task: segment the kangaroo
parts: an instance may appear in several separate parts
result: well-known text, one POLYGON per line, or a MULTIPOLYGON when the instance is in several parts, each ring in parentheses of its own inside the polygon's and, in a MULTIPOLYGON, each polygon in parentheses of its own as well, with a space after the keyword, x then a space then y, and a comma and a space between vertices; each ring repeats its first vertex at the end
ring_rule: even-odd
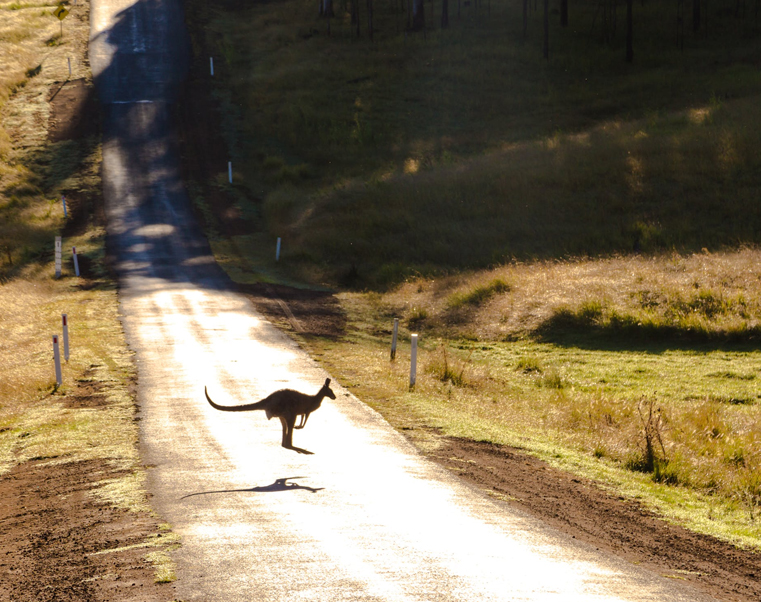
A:
POLYGON ((304 454, 314 453, 294 446, 292 442, 294 429, 300 429, 304 428, 310 414, 319 408, 324 398, 337 399, 330 387, 331 378, 328 378, 316 395, 309 395, 290 389, 283 389, 274 392, 259 402, 234 406, 222 406, 215 403, 210 397, 205 386, 205 394, 208 401, 215 409, 225 411, 239 411, 264 410, 268 420, 274 416, 280 419, 283 431, 282 447, 304 454), (297 417, 301 418, 299 425, 295 425, 297 417))

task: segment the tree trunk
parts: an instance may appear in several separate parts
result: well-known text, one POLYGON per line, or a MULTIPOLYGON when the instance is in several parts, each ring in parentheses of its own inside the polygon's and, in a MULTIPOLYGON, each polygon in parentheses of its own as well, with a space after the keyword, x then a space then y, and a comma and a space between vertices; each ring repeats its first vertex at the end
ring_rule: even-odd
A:
POLYGON ((356 33, 357 37, 360 37, 360 23, 359 4, 359 0, 352 0, 352 13, 351 22, 356 25, 356 33))
POLYGON ((412 0, 412 25, 411 29, 414 31, 419 31, 424 30, 425 26, 424 0, 412 0))
POLYGON ((525 41, 527 35, 528 19, 529 0, 523 0, 523 37, 525 41))
POLYGON ((700 28, 701 18, 701 7, 700 0, 693 0, 693 31, 697 32, 700 28))
POLYGON ((448 0, 442 0, 442 7, 441 28, 443 29, 447 28, 449 24, 448 13, 448 0))
POLYGON ((322 17, 329 18, 334 16, 333 4, 333 0, 320 0, 319 16, 322 17))
POLYGON ((560 13, 560 18, 561 26, 566 27, 568 26, 568 0, 561 0, 560 13))
POLYGON ((633 62, 633 0, 627 0, 627 11, 626 34, 626 62, 631 63, 633 62))
POLYGON ((373 41, 373 0, 367 0, 368 24, 369 37, 371 42, 373 41))
POLYGON ((544 34, 543 53, 543 57, 548 60, 549 56, 549 0, 544 0, 544 34))

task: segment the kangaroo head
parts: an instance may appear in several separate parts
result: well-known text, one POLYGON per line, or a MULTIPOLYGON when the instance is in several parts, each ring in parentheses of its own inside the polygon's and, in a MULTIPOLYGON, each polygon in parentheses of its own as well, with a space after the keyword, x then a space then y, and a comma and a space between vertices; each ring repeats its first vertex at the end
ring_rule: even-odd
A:
POLYGON ((334 393, 329 387, 331 380, 330 378, 327 378, 324 385, 320 391, 320 394, 327 397, 331 399, 337 399, 334 393))

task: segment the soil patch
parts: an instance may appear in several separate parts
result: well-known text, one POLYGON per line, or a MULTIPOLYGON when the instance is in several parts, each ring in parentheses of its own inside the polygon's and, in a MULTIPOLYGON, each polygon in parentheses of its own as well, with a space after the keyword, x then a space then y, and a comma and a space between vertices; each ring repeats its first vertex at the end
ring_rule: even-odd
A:
POLYGON ((710 537, 697 534, 664 521, 634 501, 613 495, 600 489, 595 483, 560 471, 514 448, 464 439, 443 437, 440 448, 429 454, 430 458, 445 467, 456 472, 461 478, 575 538, 646 567, 660 575, 687 581, 721 600, 751 602, 761 600, 761 554, 739 549, 710 537))
POLYGON ((241 293, 246 294, 258 311, 265 315, 275 325, 307 337, 314 336, 334 339, 343 335, 346 325, 346 317, 338 301, 331 292, 296 288, 272 284, 254 284, 250 285, 236 284, 241 293))
POLYGON ((92 83, 83 79, 69 80, 56 84, 50 91, 49 100, 51 112, 48 124, 48 141, 55 142, 76 139, 97 135, 100 130, 100 110, 92 83))
POLYGON ((111 507, 88 495, 103 480, 116 477, 122 474, 102 460, 72 462, 60 464, 39 460, 25 463, 16 467, 0 479, 0 581, 3 592, 2 598, 16 602, 86 602, 123 601, 164 602, 173 599, 173 585, 154 583, 154 572, 144 555, 155 549, 142 546, 148 536, 158 532, 159 527, 155 518, 111 507))
POLYGON ((65 406, 70 409, 95 409, 107 407, 109 404, 109 400, 104 392, 105 386, 102 382, 95 380, 90 380, 90 377, 95 374, 94 365, 84 372, 82 376, 78 381, 76 389, 71 395, 67 395, 63 402, 65 406))

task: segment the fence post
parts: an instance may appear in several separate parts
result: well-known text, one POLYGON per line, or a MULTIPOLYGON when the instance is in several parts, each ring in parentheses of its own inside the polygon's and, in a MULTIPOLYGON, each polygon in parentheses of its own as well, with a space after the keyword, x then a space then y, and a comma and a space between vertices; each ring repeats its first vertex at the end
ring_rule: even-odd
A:
POLYGON ((60 356, 58 335, 53 335, 53 342, 54 362, 55 366, 56 382, 57 386, 62 386, 62 376, 60 356))
POLYGON ((64 358, 67 363, 70 355, 69 350, 69 346, 68 325, 67 314, 62 314, 62 322, 63 344, 64 358))
POLYGON ((392 335, 391 352, 391 361, 395 361, 396 354, 398 334, 398 330, 399 320, 398 318, 394 318, 392 335))
POLYGON ((60 278, 61 274, 62 250, 62 243, 61 236, 55 236, 55 279, 60 278))
POLYGON ((80 275, 80 271, 78 261, 77 253, 76 251, 76 247, 72 247, 73 259, 74 266, 75 270, 75 274, 78 278, 80 275))
POLYGON ((418 334, 411 334, 411 351, 410 374, 410 382, 409 386, 410 390, 414 389, 416 382, 417 356, 418 334))

